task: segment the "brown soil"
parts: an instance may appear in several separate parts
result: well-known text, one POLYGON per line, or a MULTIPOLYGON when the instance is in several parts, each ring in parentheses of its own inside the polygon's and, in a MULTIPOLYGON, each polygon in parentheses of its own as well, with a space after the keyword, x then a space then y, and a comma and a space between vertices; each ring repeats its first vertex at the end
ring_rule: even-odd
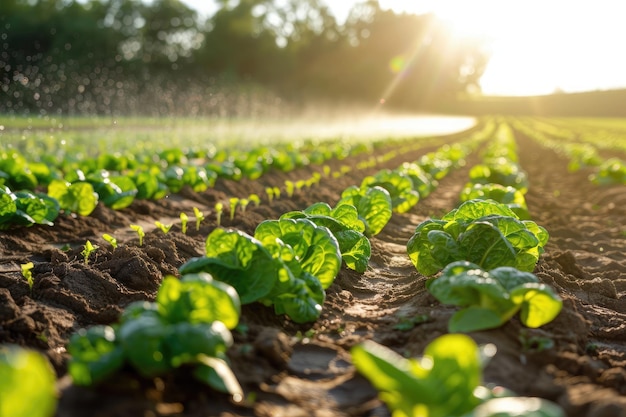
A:
MULTIPOLYGON (((447 321, 455 308, 440 305, 424 288, 425 278, 416 272, 406 254, 406 244, 417 224, 431 216, 440 216, 457 205, 459 192, 467 179, 469 167, 480 160, 474 154, 466 166, 450 174, 429 197, 422 200, 407 214, 395 214, 382 233, 372 239, 372 256, 368 270, 363 275, 344 268, 328 291, 321 318, 310 325, 297 325, 259 305, 244 306, 241 322, 249 329, 244 333, 234 331, 235 345, 229 352, 232 366, 248 397, 243 404, 232 404, 228 397, 192 380, 186 370, 149 381, 127 371, 93 389, 74 387, 65 374, 68 356, 64 349, 70 335, 83 326, 115 322, 120 311, 132 300, 152 300, 164 274, 177 275, 177 268, 190 257, 202 255, 204 239, 216 225, 212 205, 231 196, 263 195, 266 186, 282 185, 285 179, 307 178, 315 167, 300 169, 288 174, 273 172, 256 181, 219 181, 215 188, 199 194, 187 190, 159 201, 138 201, 128 208, 117 212, 101 206, 88 218, 60 217, 54 227, 34 227, 0 232, 0 341, 35 348, 45 353, 59 374, 60 399, 57 416, 386 416, 390 414, 369 383, 356 373, 350 361, 349 348, 365 339, 372 339, 406 355, 418 356, 429 342, 446 332, 447 321), (192 224, 187 234, 181 233, 178 217, 183 210, 191 216, 196 205, 208 216, 198 232, 192 224), (407 331, 394 328, 403 318, 425 313, 429 319, 407 331), (20 273, 20 264, 33 260, 35 283, 31 292, 20 273), (87 239, 100 246, 85 265, 80 250, 87 239), (132 223, 143 224, 148 231, 142 247, 128 226, 132 223), (114 235, 123 244, 113 252, 101 237, 104 232, 114 235), (153 228, 154 220, 175 224, 167 235, 153 228)), ((560 404, 569 416, 626 416, 626 187, 596 187, 587 180, 588 172, 569 173, 564 159, 518 135, 520 162, 531 180, 527 201, 533 219, 549 231, 551 238, 535 272, 541 280, 555 287, 564 300, 564 308, 555 321, 539 329, 525 329, 516 318, 499 329, 470 334, 479 343, 493 342, 499 350, 485 370, 484 382, 502 385, 521 395, 545 397, 560 404), (546 337, 554 340, 554 347, 539 352, 536 345, 523 347, 519 337, 546 337)), ((312 190, 238 213, 232 222, 225 214, 223 225, 252 233, 259 222, 322 200, 334 206, 342 190, 384 167, 395 168, 403 161, 413 161, 434 146, 429 146, 370 169, 353 171, 340 179, 324 180, 312 190)), ((334 162, 338 165, 355 165, 362 156, 334 162)), ((455 141, 454 135, 443 140, 455 141)))

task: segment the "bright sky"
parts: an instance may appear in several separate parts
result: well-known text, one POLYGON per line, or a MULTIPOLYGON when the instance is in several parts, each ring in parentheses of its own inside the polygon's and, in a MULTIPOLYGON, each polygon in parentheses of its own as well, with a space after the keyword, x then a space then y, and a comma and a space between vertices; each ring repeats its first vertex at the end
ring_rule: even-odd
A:
MULTIPOLYGON (((489 95, 527 95, 548 94, 558 90, 573 92, 626 87, 626 1, 618 0, 379 0, 382 8, 391 8, 398 12, 402 11, 418 13, 432 12, 449 21, 450 25, 461 34, 488 36, 491 40, 491 59, 481 81, 482 93, 489 95)), ((325 0, 339 19, 343 19, 356 0, 325 0)), ((182 0, 191 6, 209 11, 211 2, 207 0, 182 0)))

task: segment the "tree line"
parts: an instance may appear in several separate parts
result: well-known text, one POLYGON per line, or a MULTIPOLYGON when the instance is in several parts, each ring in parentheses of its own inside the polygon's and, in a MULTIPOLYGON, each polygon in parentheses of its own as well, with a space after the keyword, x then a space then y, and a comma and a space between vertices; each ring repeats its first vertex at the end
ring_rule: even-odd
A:
POLYGON ((214 15, 202 17, 179 0, 155 0, 149 3, 133 0, 3 0, 0 4, 0 85, 5 95, 0 100, 0 113, 21 114, 72 114, 229 115, 261 113, 281 102, 295 102, 314 99, 348 102, 383 102, 399 108, 428 110, 443 105, 458 93, 477 86, 488 58, 479 39, 456 39, 442 22, 432 15, 399 14, 381 8, 377 0, 366 0, 353 6, 345 22, 339 23, 322 0, 217 0, 214 15))

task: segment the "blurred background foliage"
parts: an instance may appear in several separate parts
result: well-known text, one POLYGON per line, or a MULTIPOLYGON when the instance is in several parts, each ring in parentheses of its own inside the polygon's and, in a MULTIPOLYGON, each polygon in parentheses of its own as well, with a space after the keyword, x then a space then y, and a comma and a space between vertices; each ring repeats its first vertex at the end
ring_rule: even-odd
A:
POLYGON ((398 109, 437 110, 460 93, 476 88, 489 58, 479 39, 457 38, 433 15, 398 14, 380 7, 377 0, 367 0, 355 5, 344 22, 339 23, 321 0, 218 0, 216 13, 205 18, 178 0, 82 0, 1 0, 0 5, 0 89, 0 113, 43 115, 161 115, 204 116, 271 115, 283 106, 313 101, 343 103, 381 103, 398 109))

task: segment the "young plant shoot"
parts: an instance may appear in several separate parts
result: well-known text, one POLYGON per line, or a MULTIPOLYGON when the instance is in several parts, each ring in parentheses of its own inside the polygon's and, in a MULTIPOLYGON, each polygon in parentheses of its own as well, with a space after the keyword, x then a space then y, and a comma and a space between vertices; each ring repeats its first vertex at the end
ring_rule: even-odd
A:
POLYGON ((87 240, 84 246, 84 248, 81 252, 84 258, 84 261, 85 265, 89 263, 89 258, 91 254, 92 253, 100 247, 98 245, 94 245, 88 240, 87 240))
POLYGON ((22 264, 21 267, 21 271, 22 275, 27 282, 30 291, 32 292, 32 290, 34 283, 34 279, 32 274, 32 270, 34 266, 33 262, 27 262, 29 263, 22 264))
POLYGON ((259 207, 261 201, 260 197, 256 194, 251 194, 248 196, 248 200, 253 203, 255 207, 259 207))
POLYGON ((196 221, 196 231, 199 231, 200 226, 201 222, 205 219, 204 215, 197 207, 193 207, 194 214, 196 221))
POLYGON ((106 233, 102 235, 102 237, 105 241, 109 243, 114 250, 118 247, 118 243, 116 238, 109 234, 106 234, 106 233))
POLYGON ((133 230, 137 233, 139 241, 139 246, 143 246, 143 238, 145 237, 145 233, 142 226, 134 224, 131 224, 130 227, 133 230))
POLYGON ((221 219, 223 212, 223 203, 219 202, 215 204, 214 209, 215 209, 217 226, 221 226, 221 219))
POLYGON ((237 206, 240 201, 239 198, 235 197, 231 197, 229 200, 229 204, 230 220, 232 221, 234 218, 236 211, 237 206))
POLYGON ((161 230, 164 234, 167 234, 170 230, 172 226, 171 224, 167 225, 166 225, 159 221, 155 221, 155 226, 161 230))
POLYGON ((184 234, 188 233, 187 232, 187 227, 189 218, 187 214, 183 212, 180 213, 181 228, 181 232, 184 234))

